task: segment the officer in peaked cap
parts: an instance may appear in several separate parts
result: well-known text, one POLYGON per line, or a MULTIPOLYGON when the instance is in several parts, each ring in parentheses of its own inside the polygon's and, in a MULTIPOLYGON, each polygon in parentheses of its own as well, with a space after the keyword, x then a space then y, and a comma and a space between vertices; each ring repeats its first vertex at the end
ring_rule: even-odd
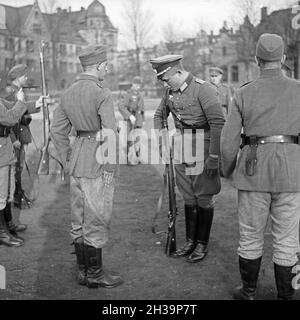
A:
POLYGON ((226 84, 222 82, 223 76, 224 73, 222 69, 218 67, 212 67, 209 69, 210 75, 210 81, 216 88, 217 89, 221 105, 223 109, 225 117, 227 115, 228 111, 231 101, 231 93, 230 89, 227 84, 226 84))
POLYGON ((142 78, 139 76, 135 76, 132 80, 132 84, 130 89, 126 92, 121 93, 118 99, 118 105, 119 111, 123 117, 126 122, 127 128, 127 146, 126 150, 127 156, 127 165, 136 165, 142 162, 141 147, 141 134, 139 134, 140 130, 143 126, 145 120, 144 109, 144 99, 142 93, 141 94, 142 78))
POLYGON ((242 281, 242 286, 236 289, 234 295, 236 299, 253 300, 255 296, 258 277, 263 253, 264 233, 268 220, 271 221, 273 241, 273 260, 278 299, 292 299, 294 292, 292 285, 293 269, 297 262, 297 253, 299 249, 300 191, 300 176, 299 165, 300 151, 298 138, 300 129, 300 82, 284 76, 280 67, 285 60, 283 39, 279 35, 273 34, 261 34, 256 47, 256 60, 260 70, 260 77, 237 90, 227 121, 222 132, 221 143, 222 165, 224 176, 233 179, 234 186, 238 189, 238 208, 240 239, 238 251, 240 272, 242 281), (242 128, 245 134, 244 145, 240 153, 240 135, 242 128))
MULTIPOLYGON (((183 57, 179 55, 168 55, 149 60, 158 79, 167 84, 161 102, 154 115, 154 128, 165 132, 165 120, 171 112, 173 117, 176 129, 175 139, 182 138, 185 132, 193 132, 190 145, 184 146, 191 149, 196 140, 196 134, 198 128, 204 130, 204 150, 200 150, 204 159, 204 170, 202 159, 197 160, 190 158, 185 158, 181 161, 176 161, 183 157, 174 149, 174 160, 177 186, 184 199, 185 207, 186 243, 172 255, 177 258, 187 256, 187 262, 194 263, 202 260, 206 257, 208 250, 208 245, 214 212, 214 195, 220 192, 219 160, 221 131, 224 124, 224 118, 215 88, 210 84, 195 77, 184 69, 181 63, 183 57)), ((168 162, 168 157, 165 157, 164 161, 168 162)))
POLYGON ((114 190, 114 183, 117 164, 113 163, 103 163, 97 160, 98 150, 100 154, 98 137, 103 130, 117 134, 116 121, 114 111, 113 97, 109 89, 102 87, 102 82, 105 78, 107 73, 107 48, 102 46, 89 46, 80 54, 79 59, 83 67, 83 71, 72 85, 63 94, 59 105, 54 112, 51 133, 51 138, 61 158, 62 162, 68 169, 70 175, 71 193, 72 202, 71 207, 71 218, 72 222, 71 235, 74 244, 78 267, 77 280, 78 284, 93 288, 101 287, 110 288, 116 287, 123 282, 120 276, 111 274, 103 269, 102 250, 108 240, 109 226, 112 214, 112 205, 114 190), (68 136, 73 127, 76 132, 76 138, 71 150, 68 136))

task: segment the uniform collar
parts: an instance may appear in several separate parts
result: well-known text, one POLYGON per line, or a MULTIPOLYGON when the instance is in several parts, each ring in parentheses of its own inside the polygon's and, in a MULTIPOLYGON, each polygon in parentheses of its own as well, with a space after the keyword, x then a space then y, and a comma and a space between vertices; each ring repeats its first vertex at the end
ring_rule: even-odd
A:
POLYGON ((82 80, 89 80, 95 82, 101 86, 101 83, 98 79, 98 78, 92 75, 90 75, 82 73, 83 74, 80 74, 76 80, 76 82, 82 80))
POLYGON ((279 77, 277 76, 281 77, 282 76, 283 78, 283 73, 281 69, 282 68, 277 68, 275 69, 262 69, 260 75, 261 78, 266 78, 279 77))
POLYGON ((191 82, 193 78, 193 75, 190 73, 189 73, 186 79, 182 85, 179 89, 178 91, 182 92, 181 93, 188 87, 191 82))

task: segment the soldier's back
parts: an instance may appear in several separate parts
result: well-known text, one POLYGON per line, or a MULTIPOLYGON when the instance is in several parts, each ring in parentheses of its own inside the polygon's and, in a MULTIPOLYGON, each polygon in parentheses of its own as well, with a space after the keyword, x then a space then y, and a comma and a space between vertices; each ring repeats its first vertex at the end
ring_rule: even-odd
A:
POLYGON ((244 86, 237 91, 237 97, 244 121, 244 128, 247 135, 269 135, 288 134, 297 135, 300 131, 300 81, 285 77, 280 73, 273 71, 261 76, 256 80, 244 86))

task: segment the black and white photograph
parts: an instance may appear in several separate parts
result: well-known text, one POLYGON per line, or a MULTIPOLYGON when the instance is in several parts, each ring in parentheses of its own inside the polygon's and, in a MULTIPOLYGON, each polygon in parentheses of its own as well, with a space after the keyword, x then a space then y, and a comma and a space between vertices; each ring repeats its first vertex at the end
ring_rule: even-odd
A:
POLYGON ((161 316, 199 319, 202 315, 201 302, 248 300, 300 300, 300 80, 300 1, 274 0, 0 0, 0 310, 8 301, 73 301, 72 311, 76 311, 76 301, 90 300, 97 304, 78 306, 79 312, 97 307, 97 319, 124 319, 161 316))

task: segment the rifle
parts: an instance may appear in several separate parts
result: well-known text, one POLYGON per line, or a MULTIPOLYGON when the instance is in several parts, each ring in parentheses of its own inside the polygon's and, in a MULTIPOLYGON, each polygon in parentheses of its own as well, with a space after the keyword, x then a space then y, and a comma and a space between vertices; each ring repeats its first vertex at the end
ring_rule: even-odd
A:
MULTIPOLYGON (((57 159, 49 153, 50 133, 50 119, 49 114, 48 103, 43 98, 43 105, 42 110, 43 108, 43 146, 41 150, 41 156, 39 162, 38 171, 38 175, 49 175, 49 158, 51 157, 59 163, 61 167, 61 179, 65 181, 65 176, 62 163, 57 159)), ((47 96, 47 92, 45 76, 44 54, 45 42, 41 40, 40 55, 40 66, 41 72, 42 90, 42 94, 45 98, 47 96)))
MULTIPOLYGON (((165 252, 167 256, 171 256, 176 250, 176 231, 175 227, 176 219, 178 213, 176 203, 175 182, 174 169, 172 157, 172 152, 170 147, 168 130, 168 126, 167 115, 166 110, 167 104, 163 111, 163 126, 166 132, 166 133, 163 137, 167 151, 169 152, 169 163, 166 163, 167 180, 169 199, 169 210, 168 215, 169 221, 167 233, 167 239, 166 243, 165 252)), ((169 95, 169 90, 167 90, 167 96, 169 95)), ((167 97, 167 102, 170 99, 167 97)))

